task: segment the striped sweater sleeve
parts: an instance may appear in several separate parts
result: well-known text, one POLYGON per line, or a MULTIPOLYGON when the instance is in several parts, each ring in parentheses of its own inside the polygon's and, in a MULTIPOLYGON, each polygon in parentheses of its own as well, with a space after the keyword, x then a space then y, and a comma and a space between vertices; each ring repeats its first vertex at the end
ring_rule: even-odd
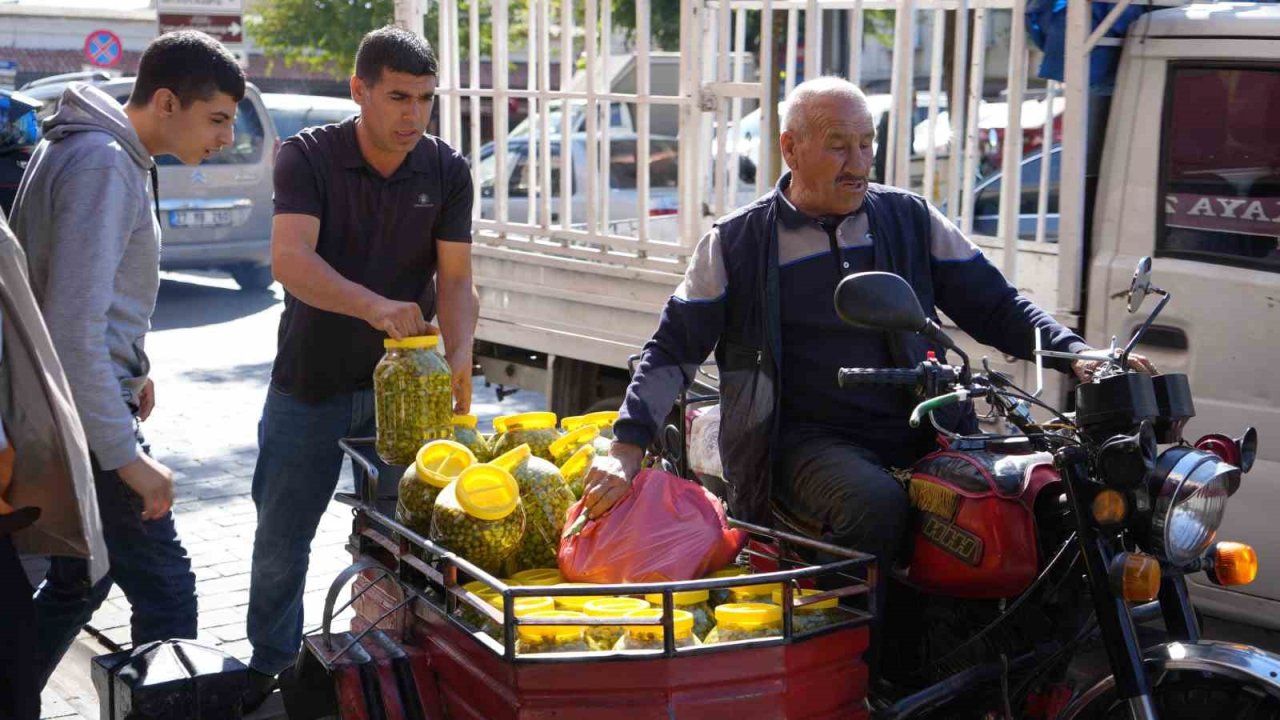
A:
POLYGON ((615 436, 619 441, 644 447, 651 443, 681 390, 691 385, 698 369, 713 350, 724 328, 727 278, 718 229, 713 228, 698 243, 682 281, 664 307, 657 330, 644 347, 614 428, 615 436))
MULTIPOLYGON (((1044 331, 1044 349, 1080 353, 1089 346, 1073 331, 1057 322, 1050 314, 1019 293, 973 242, 936 209, 930 207, 931 218, 930 239, 931 266, 937 306, 963 330, 979 342, 1024 360, 1034 360, 1035 330, 1044 331)), ((1045 366, 1070 373, 1070 360, 1045 358, 1045 366)))

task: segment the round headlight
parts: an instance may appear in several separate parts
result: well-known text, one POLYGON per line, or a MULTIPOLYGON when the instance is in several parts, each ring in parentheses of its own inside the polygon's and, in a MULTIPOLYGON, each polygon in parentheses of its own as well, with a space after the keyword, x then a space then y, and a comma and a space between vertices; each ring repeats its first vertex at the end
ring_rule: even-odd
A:
POLYGON ((1231 482, 1240 473, 1237 468, 1221 461, 1216 455, 1184 447, 1175 447, 1165 451, 1158 460, 1152 482, 1153 510, 1152 537, 1160 553, 1170 562, 1176 565, 1186 564, 1200 557, 1213 541, 1224 516, 1231 482))

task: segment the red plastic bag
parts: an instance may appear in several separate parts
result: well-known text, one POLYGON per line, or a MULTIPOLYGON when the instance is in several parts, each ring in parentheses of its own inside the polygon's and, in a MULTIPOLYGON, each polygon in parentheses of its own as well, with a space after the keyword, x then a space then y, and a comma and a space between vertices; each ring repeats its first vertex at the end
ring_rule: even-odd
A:
MULTIPOLYGON (((723 506, 717 498, 699 485, 662 471, 647 468, 637 475, 628 494, 603 517, 588 522, 577 536, 562 538, 558 559, 562 576, 569 581, 598 583, 661 582, 698 579, 731 563, 746 543, 747 533, 729 527, 723 506)), ((582 500, 570 508, 566 530, 582 512, 582 500)))

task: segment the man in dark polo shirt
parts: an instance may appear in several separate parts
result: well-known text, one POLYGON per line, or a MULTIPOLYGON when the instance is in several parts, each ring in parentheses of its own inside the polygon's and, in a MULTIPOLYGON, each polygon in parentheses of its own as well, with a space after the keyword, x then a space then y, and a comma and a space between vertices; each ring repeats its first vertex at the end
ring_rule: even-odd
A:
POLYGON ((303 624, 302 603, 311 540, 336 487, 342 460, 336 441, 345 436, 369 436, 375 432, 372 375, 385 339, 437 333, 428 322, 436 314, 451 368, 456 412, 466 413, 470 407, 473 335, 479 307, 469 263, 473 188, 466 160, 438 138, 426 134, 437 80, 437 61, 427 41, 403 29, 388 27, 368 33, 360 44, 350 88, 361 114, 342 123, 307 129, 283 142, 274 174, 273 271, 288 293, 278 335, 278 352, 259 429, 260 451, 251 489, 258 511, 247 627, 252 646, 252 688, 245 704, 259 702, 270 692, 275 676, 293 662, 300 645, 303 624))

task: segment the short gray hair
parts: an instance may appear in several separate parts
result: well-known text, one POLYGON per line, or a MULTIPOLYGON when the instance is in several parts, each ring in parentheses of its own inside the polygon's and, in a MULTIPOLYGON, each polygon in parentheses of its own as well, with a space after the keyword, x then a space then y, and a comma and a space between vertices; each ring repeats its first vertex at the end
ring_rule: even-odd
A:
POLYGON ((855 100, 865 107, 866 97, 859 87, 846 79, 834 76, 823 76, 798 84, 787 97, 785 111, 781 120, 781 132, 799 132, 808 125, 812 102, 821 97, 842 96, 855 100))

